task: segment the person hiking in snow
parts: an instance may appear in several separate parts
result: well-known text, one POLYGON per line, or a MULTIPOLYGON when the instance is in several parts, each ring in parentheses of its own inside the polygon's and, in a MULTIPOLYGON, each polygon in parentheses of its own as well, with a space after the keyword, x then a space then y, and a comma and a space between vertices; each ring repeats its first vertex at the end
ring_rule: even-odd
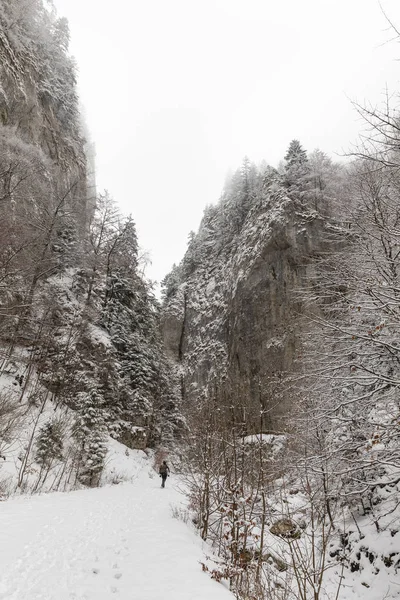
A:
POLYGON ((170 472, 170 470, 165 460, 164 460, 159 469, 159 473, 161 478, 162 478, 162 482, 161 487, 164 488, 165 486, 165 482, 170 472))

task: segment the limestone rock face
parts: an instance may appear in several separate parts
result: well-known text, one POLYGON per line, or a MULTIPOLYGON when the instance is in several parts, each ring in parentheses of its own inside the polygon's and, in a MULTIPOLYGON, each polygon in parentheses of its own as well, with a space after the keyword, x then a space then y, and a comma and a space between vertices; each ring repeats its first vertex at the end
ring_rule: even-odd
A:
POLYGON ((8 146, 0 139, 0 153, 3 160, 6 152, 11 156, 14 149, 12 132, 18 140, 19 146, 18 150, 26 159, 28 167, 34 163, 37 172, 46 171, 47 178, 53 179, 54 194, 68 194, 68 202, 75 210, 80 207, 80 221, 84 230, 88 205, 87 194, 87 169, 76 83, 76 64, 68 52, 69 32, 67 20, 58 17, 53 9, 39 2, 17 2, 13 0, 2 0, 0 7, 0 129, 7 134, 8 146), (39 152, 47 158, 42 162, 39 152))
POLYGON ((145 428, 131 425, 127 423, 127 427, 121 428, 121 431, 118 437, 118 441, 125 445, 129 448, 134 449, 138 449, 143 450, 147 447, 147 443, 149 438, 149 428, 145 428))
POLYGON ((182 350, 181 346, 184 339, 184 333, 186 314, 187 309, 186 304, 185 286, 183 284, 177 291, 175 296, 170 302, 168 311, 164 311, 162 318, 162 324, 164 347, 167 355, 174 360, 179 361, 182 357, 182 350))
POLYGON ((182 367, 182 387, 184 402, 196 402, 205 390, 224 384, 228 395, 240 397, 249 432, 260 428, 260 408, 264 411, 262 430, 276 430, 278 416, 289 409, 285 402, 277 406, 270 387, 270 381, 292 367, 299 341, 298 316, 302 311, 302 304, 295 290, 307 284, 310 257, 324 250, 329 226, 316 214, 303 214, 284 190, 267 186, 263 191, 261 199, 250 211, 240 231, 230 243, 216 248, 210 240, 211 251, 204 253, 193 271, 179 288, 168 300, 164 311, 163 328, 164 341, 169 353, 182 367))

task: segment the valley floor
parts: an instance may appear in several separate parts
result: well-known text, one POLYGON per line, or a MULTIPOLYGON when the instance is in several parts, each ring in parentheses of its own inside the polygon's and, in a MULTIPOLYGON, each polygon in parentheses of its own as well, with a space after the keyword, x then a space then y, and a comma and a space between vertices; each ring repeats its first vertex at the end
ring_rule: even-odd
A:
POLYGON ((171 505, 180 505, 182 497, 174 485, 174 477, 169 478, 165 489, 160 489, 160 479, 147 468, 143 468, 132 482, 96 489, 31 497, 21 497, 0 503, 0 600, 134 600, 227 600, 233 597, 224 586, 213 581, 201 569, 199 562, 204 556, 201 542, 183 522, 172 517, 171 505))

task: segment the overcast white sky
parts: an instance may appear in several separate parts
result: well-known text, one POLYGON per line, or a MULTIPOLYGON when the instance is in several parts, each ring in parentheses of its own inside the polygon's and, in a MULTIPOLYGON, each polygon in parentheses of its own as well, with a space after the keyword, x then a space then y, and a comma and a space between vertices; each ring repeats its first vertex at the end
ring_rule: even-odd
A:
MULTIPOLYGON (((68 18, 71 32, 71 51, 78 63, 80 93, 97 154, 96 171, 98 190, 108 189, 124 212, 132 214, 137 223, 140 245, 151 252, 152 264, 146 274, 159 281, 183 256, 189 231, 197 230, 204 206, 218 200, 227 170, 237 168, 246 154, 256 163, 263 159, 275 167, 281 160, 291 140, 296 137, 310 151, 317 147, 331 154, 350 147, 361 127, 349 99, 376 103, 382 100, 385 85, 395 95, 400 88, 400 45, 396 42, 385 44, 392 36, 377 0, 115 0, 55 0, 59 14, 68 18)), ((382 7, 400 29, 400 0, 382 0, 382 7)))

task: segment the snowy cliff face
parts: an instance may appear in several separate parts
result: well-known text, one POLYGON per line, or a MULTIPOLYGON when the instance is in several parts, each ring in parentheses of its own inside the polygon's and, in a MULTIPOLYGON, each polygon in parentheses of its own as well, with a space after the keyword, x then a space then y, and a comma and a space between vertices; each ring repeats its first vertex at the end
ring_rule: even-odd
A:
POLYGON ((85 167, 85 160, 80 129, 80 119, 76 86, 76 65, 68 53, 69 35, 68 22, 63 18, 58 18, 54 10, 46 8, 41 2, 33 2, 25 0, 3 0, 0 9, 0 114, 2 126, 16 127, 19 136, 32 143, 37 145, 66 171, 85 167))
POLYGON ((276 406, 272 382, 279 380, 279 374, 292 368, 300 334, 297 321, 303 307, 294 291, 307 283, 307 265, 312 255, 316 255, 325 248, 329 225, 314 212, 302 210, 276 174, 269 174, 253 192, 251 204, 240 228, 235 227, 230 236, 222 235, 224 214, 229 227, 235 217, 235 209, 230 198, 221 200, 220 204, 207 210, 198 234, 179 268, 178 281, 170 281, 163 321, 164 341, 169 355, 182 364, 182 387, 184 399, 190 404, 206 392, 222 388, 239 407, 250 431, 260 427, 260 408, 264 413, 261 426, 265 429, 277 429, 280 415, 288 410, 284 403, 276 406))
POLYGON ((41 170, 52 171, 53 186, 59 194, 69 192, 68 204, 79 210, 81 233, 85 223, 87 201, 86 162, 76 86, 76 65, 68 53, 69 31, 66 19, 58 17, 50 4, 25 0, 4 0, 0 6, 0 125, 3 137, 7 137, 9 143, 1 145, 2 154, 8 151, 9 159, 16 150, 28 161, 39 164, 41 170), (20 143, 19 149, 15 147, 17 139, 20 143))

